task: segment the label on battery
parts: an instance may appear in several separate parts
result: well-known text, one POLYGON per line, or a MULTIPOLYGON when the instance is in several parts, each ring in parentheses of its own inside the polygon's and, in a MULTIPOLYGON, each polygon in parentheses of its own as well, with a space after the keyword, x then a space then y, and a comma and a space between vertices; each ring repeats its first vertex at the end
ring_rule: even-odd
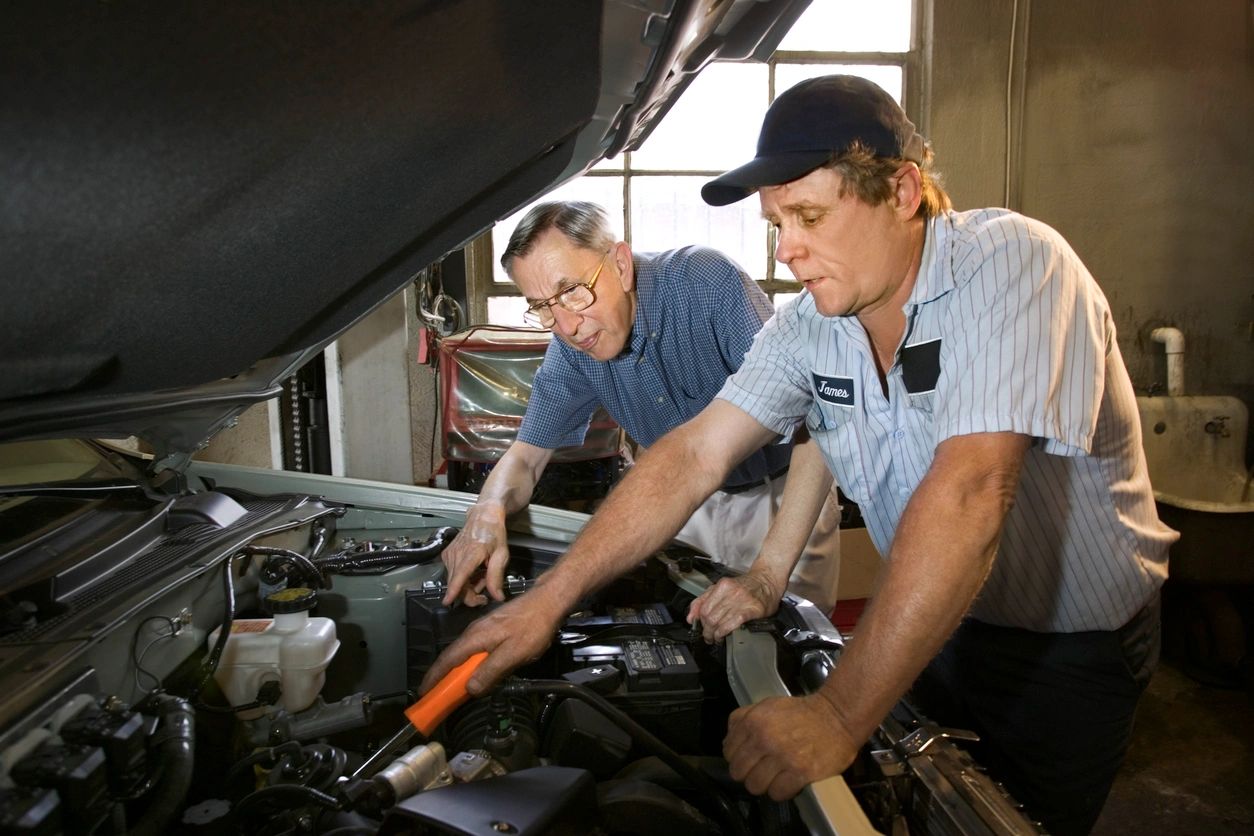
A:
POLYGON ((639 640, 632 640, 624 644, 625 661, 630 669, 643 672, 655 672, 661 670, 663 664, 655 654, 651 642, 639 640))
POLYGON ((671 623, 669 616, 661 607, 655 606, 643 610, 615 607, 609 608, 608 613, 611 619, 617 623, 636 623, 658 625, 671 623))
POLYGON ((567 619, 566 626, 572 629, 603 628, 640 625, 655 626, 665 626, 675 623, 664 604, 654 604, 643 608, 621 607, 608 607, 603 615, 588 613, 577 614, 567 619))

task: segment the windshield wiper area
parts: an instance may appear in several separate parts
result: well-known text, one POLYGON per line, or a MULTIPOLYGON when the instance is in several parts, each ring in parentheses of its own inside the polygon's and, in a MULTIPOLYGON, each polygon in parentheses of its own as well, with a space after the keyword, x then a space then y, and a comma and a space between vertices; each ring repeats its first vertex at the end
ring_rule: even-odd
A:
POLYGON ((7 486, 0 486, 0 497, 13 496, 43 496, 91 499, 123 493, 135 493, 148 497, 150 489, 146 485, 129 480, 115 478, 96 480, 77 480, 61 482, 32 483, 7 486))

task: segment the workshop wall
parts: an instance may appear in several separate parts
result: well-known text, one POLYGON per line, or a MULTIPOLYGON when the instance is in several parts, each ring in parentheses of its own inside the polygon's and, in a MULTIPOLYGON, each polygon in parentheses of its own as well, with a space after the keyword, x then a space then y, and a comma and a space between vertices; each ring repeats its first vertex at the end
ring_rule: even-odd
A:
POLYGON ((1234 395, 1254 403, 1254 204, 1249 195, 1254 169, 1250 152, 1254 111, 1250 5, 1244 0, 1207 0, 1201 4, 1175 0, 1020 0, 1011 38, 1015 4, 1004 0, 947 0, 934 6, 930 135, 957 208, 1004 204, 1053 225, 1071 242, 1103 288, 1114 311, 1120 346, 1138 391, 1166 379, 1163 347, 1149 339, 1151 328, 1171 324, 1185 332, 1186 392, 1234 395))

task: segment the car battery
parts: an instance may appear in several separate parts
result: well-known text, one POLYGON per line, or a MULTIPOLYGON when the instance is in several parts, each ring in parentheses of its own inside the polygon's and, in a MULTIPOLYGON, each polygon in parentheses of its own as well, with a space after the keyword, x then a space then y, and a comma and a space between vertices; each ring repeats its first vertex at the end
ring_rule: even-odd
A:
POLYGON ((661 604, 640 609, 608 611, 602 616, 575 615, 564 624, 559 639, 563 652, 563 669, 573 672, 610 664, 623 674, 616 690, 605 696, 650 731, 681 751, 697 751, 700 741, 701 711, 704 695, 698 663, 687 645, 661 634, 668 631, 649 629, 654 625, 665 628, 672 620, 661 604))
MULTIPOLYGON (((441 581, 426 581, 420 589, 413 589, 405 591, 406 648, 407 687, 416 688, 431 665, 442 651, 457 638, 473 621, 498 607, 501 603, 490 600, 485 605, 473 608, 456 604, 451 607, 443 604, 442 599, 446 591, 446 584, 441 581)), ((507 599, 523 592, 534 584, 533 580, 509 573, 504 581, 507 599)))
POLYGON ((640 625, 667 626, 675 623, 666 606, 660 603, 640 608, 615 606, 607 607, 605 613, 580 612, 569 617, 564 626, 566 630, 587 632, 589 630, 640 625))

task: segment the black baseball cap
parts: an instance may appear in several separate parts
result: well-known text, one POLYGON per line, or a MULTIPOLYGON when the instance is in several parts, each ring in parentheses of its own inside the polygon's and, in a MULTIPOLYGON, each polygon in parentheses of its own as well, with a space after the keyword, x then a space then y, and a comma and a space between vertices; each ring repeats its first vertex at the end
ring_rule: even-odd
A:
POLYGON ((754 159, 704 185, 700 193, 709 205, 722 206, 743 199, 762 186, 783 184, 799 178, 829 161, 833 155, 846 151, 856 139, 880 157, 899 158, 922 164, 925 141, 894 99, 879 86, 861 77, 848 75, 829 75, 801 81, 778 96, 765 115, 754 159))

